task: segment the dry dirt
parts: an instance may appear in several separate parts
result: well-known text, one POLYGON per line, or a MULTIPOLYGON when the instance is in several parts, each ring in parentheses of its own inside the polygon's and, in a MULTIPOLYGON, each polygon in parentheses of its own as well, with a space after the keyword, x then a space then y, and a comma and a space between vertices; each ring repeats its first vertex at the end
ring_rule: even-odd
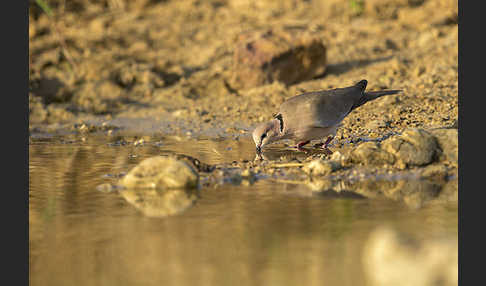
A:
POLYGON ((276 1, 208 0, 157 1, 153 0, 125 1, 121 0, 95 1, 80 0, 66 1, 49 1, 54 16, 49 17, 33 1, 30 5, 29 40, 29 108, 29 130, 54 132, 63 129, 71 130, 85 122, 107 122, 123 129, 133 129, 138 132, 159 131, 164 133, 213 134, 220 136, 246 136, 257 123, 269 119, 285 99, 301 92, 348 86, 362 79, 368 79, 368 90, 403 89, 403 94, 388 96, 361 107, 347 117, 338 133, 337 140, 359 136, 378 137, 412 127, 429 128, 457 126, 458 110, 458 44, 457 1, 452 0, 276 1), (240 34, 256 31, 283 30, 290 34, 303 31, 320 39, 326 48, 326 71, 314 78, 289 85, 276 81, 259 86, 240 89, 232 88, 231 79, 234 72, 233 53, 240 34), (153 129, 130 125, 126 119, 151 118, 153 129))

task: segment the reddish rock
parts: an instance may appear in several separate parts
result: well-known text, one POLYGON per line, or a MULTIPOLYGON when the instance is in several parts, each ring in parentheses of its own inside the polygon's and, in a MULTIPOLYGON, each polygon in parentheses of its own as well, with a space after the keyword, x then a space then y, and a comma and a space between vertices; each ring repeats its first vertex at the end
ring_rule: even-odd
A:
POLYGON ((287 85, 311 79, 324 73, 326 65, 326 49, 321 39, 310 35, 303 32, 297 33, 285 31, 269 31, 265 32, 257 32, 240 35, 235 48, 233 63, 233 72, 231 83, 234 88, 240 89, 249 88, 274 82, 279 81, 287 85))

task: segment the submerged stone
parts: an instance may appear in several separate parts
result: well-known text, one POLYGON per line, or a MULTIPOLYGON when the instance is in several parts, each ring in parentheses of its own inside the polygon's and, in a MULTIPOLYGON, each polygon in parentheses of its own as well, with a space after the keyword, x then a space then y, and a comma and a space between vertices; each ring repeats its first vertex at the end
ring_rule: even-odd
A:
POLYGON ((184 188, 189 189, 198 187, 199 176, 196 170, 186 162, 172 157, 155 156, 144 160, 130 171, 120 182, 125 188, 154 189, 165 189, 184 188))

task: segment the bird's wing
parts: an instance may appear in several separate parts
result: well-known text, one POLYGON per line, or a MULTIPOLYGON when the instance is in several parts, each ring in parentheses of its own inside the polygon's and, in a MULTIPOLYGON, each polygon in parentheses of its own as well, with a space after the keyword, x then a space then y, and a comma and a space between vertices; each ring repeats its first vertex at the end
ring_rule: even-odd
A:
POLYGON ((362 91, 354 86, 350 87, 323 91, 306 93, 293 97, 284 102, 280 107, 280 112, 287 123, 288 128, 292 129, 302 127, 323 127, 325 128, 334 126, 342 121, 347 114, 351 111, 352 107, 362 95, 362 91))

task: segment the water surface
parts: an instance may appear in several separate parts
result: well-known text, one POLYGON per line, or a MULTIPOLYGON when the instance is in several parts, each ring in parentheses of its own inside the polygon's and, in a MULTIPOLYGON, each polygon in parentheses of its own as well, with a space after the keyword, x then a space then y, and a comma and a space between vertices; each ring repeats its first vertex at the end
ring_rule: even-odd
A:
POLYGON ((386 224, 421 238, 457 236, 457 204, 430 204, 418 209, 411 208, 402 202, 381 198, 377 199, 336 197, 314 192, 304 185, 280 183, 268 180, 261 180, 250 186, 225 185, 217 188, 203 188, 197 192, 185 195, 177 194, 171 196, 191 202, 182 212, 166 217, 152 217, 132 203, 120 192, 101 192, 96 187, 129 170, 144 158, 170 152, 186 154, 211 164, 239 160, 253 160, 255 155, 251 142, 234 140, 230 141, 201 140, 197 141, 161 141, 159 145, 133 146, 115 146, 100 142, 71 142, 63 145, 59 140, 37 140, 29 145, 29 173, 30 285, 366 285, 366 278, 362 269, 361 252, 369 233, 378 226, 386 224))

